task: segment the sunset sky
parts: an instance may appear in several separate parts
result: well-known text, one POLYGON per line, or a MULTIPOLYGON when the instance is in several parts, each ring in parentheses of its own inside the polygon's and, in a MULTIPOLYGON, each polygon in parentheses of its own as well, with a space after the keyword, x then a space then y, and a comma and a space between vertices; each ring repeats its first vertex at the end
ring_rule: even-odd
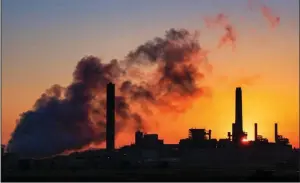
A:
MULTIPOLYGON (((157 36, 162 37, 167 29, 174 28, 185 28, 192 31, 199 30, 200 34, 199 42, 202 47, 209 51, 208 60, 213 67, 211 72, 205 76, 205 83, 211 87, 212 94, 209 98, 205 96, 195 99, 193 107, 169 122, 167 117, 163 119, 157 132, 161 138, 165 139, 165 143, 177 143, 179 139, 187 137, 189 127, 211 129, 213 138, 226 138, 227 132, 231 130, 231 125, 234 121, 234 95, 236 86, 242 86, 243 94, 243 105, 244 129, 248 134, 248 139, 254 139, 254 123, 258 123, 258 133, 274 142, 274 123, 278 122, 280 134, 290 139, 293 146, 299 147, 299 15, 299 0, 275 0, 263 1, 280 20, 279 26, 271 27, 269 22, 263 15, 259 6, 252 12, 249 7, 249 2, 245 0, 168 0, 156 1, 120 0, 2 0, 2 143, 6 144, 15 127, 16 121, 21 113, 31 109, 37 98, 48 88, 54 84, 67 85, 71 82, 74 69, 78 61, 85 55, 95 55, 106 61, 113 59, 122 59, 131 50, 157 36), (205 25, 204 18, 216 15, 220 13, 227 14, 237 33, 236 46, 234 50, 228 45, 218 48, 219 39, 225 32, 221 29, 208 29, 205 25)), ((128 134, 128 140, 123 138, 124 143, 132 143, 133 134, 128 134)))

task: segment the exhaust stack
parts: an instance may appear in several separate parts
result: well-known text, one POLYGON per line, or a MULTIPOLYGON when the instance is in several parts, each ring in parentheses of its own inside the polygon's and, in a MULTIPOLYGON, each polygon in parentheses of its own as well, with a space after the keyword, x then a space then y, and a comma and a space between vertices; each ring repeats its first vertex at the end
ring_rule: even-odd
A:
POLYGON ((255 123, 254 126, 254 137, 255 141, 257 141, 258 135, 257 123, 255 123))
POLYGON ((275 123, 275 141, 277 144, 278 140, 278 125, 279 124, 275 123))
POLYGON ((107 107, 106 115, 106 149, 110 151, 114 150, 115 148, 115 85, 112 83, 108 83, 107 86, 107 99, 106 103, 107 107))

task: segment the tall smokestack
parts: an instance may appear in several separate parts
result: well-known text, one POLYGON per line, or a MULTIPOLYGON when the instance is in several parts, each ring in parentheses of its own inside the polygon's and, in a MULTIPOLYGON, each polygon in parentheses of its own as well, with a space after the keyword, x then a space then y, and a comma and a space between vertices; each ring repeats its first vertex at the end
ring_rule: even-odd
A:
POLYGON ((278 125, 279 124, 275 123, 275 141, 277 144, 278 140, 278 125))
POLYGON ((256 142, 257 140, 258 134, 257 123, 255 123, 254 126, 254 138, 256 142))
POLYGON ((242 110, 242 89, 239 87, 237 87, 236 90, 236 99, 235 103, 236 101, 235 108, 236 106, 235 111, 235 127, 238 133, 241 134, 239 133, 243 132, 242 110))
POLYGON ((107 86, 107 98, 106 120, 106 149, 109 150, 114 150, 115 146, 115 85, 112 83, 108 83, 107 86))

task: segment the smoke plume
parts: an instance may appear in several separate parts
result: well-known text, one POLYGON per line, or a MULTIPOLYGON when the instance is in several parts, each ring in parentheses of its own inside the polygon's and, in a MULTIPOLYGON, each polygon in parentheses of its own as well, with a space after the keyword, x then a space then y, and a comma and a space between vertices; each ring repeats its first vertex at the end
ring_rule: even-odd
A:
POLYGON ((19 120, 8 144, 8 151, 27 157, 46 157, 73 150, 78 150, 91 144, 99 144, 105 142, 105 133, 106 85, 110 82, 116 83, 116 132, 120 133, 124 129, 130 127, 132 131, 139 129, 146 130, 152 124, 146 118, 162 110, 172 113, 184 112, 191 104, 195 97, 200 97, 208 92, 201 83, 206 69, 211 68, 206 58, 207 53, 202 50, 198 41, 198 35, 183 29, 169 29, 163 38, 156 38, 141 45, 131 52, 122 60, 113 60, 108 63, 104 63, 98 58, 94 56, 88 56, 81 59, 78 63, 73 74, 73 82, 65 88, 55 84, 38 98, 32 109, 21 114, 19 120))
POLYGON ((269 23, 272 28, 273 28, 277 27, 280 22, 280 18, 279 16, 275 16, 271 10, 270 8, 265 5, 261 8, 262 15, 266 18, 266 19, 269 23))
POLYGON ((226 44, 231 44, 232 48, 235 49, 236 40, 237 36, 232 24, 230 22, 228 16, 222 13, 221 13, 214 17, 206 17, 204 20, 206 24, 207 28, 216 28, 220 27, 225 30, 225 32, 221 37, 218 44, 218 48, 219 48, 226 44))
POLYGON ((252 11, 259 10, 261 14, 269 24, 271 28, 275 28, 279 25, 280 21, 280 17, 274 14, 273 10, 268 6, 266 5, 262 2, 258 0, 248 0, 248 5, 250 10, 252 11))

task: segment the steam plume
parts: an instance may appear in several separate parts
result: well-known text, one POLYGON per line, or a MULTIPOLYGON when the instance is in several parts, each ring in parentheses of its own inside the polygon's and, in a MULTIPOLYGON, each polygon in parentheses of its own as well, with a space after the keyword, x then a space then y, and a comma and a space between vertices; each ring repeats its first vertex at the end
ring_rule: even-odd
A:
POLYGON ((77 150, 94 143, 101 143, 105 141, 105 113, 106 101, 105 96, 107 82, 113 82, 117 85, 116 98, 116 132, 119 133, 126 127, 130 126, 133 130, 140 129, 147 130, 147 124, 151 123, 144 116, 153 114, 161 109, 165 109, 169 112, 182 112, 191 105, 191 101, 196 97, 200 97, 207 92, 201 85, 201 81, 204 77, 204 73, 200 72, 200 68, 207 68, 208 63, 201 48, 197 39, 198 37, 196 33, 191 33, 184 29, 169 29, 163 38, 156 38, 143 44, 132 51, 121 61, 113 60, 106 64, 98 58, 94 56, 88 56, 81 59, 78 63, 73 74, 73 80, 71 84, 65 88, 58 85, 54 85, 44 93, 41 96, 35 103, 32 109, 21 114, 19 121, 12 135, 8 145, 8 151, 13 152, 25 157, 45 157, 65 152, 71 150, 77 150), (174 97, 182 102, 179 104, 174 102, 174 97), (138 78, 134 75, 138 71, 138 78))

